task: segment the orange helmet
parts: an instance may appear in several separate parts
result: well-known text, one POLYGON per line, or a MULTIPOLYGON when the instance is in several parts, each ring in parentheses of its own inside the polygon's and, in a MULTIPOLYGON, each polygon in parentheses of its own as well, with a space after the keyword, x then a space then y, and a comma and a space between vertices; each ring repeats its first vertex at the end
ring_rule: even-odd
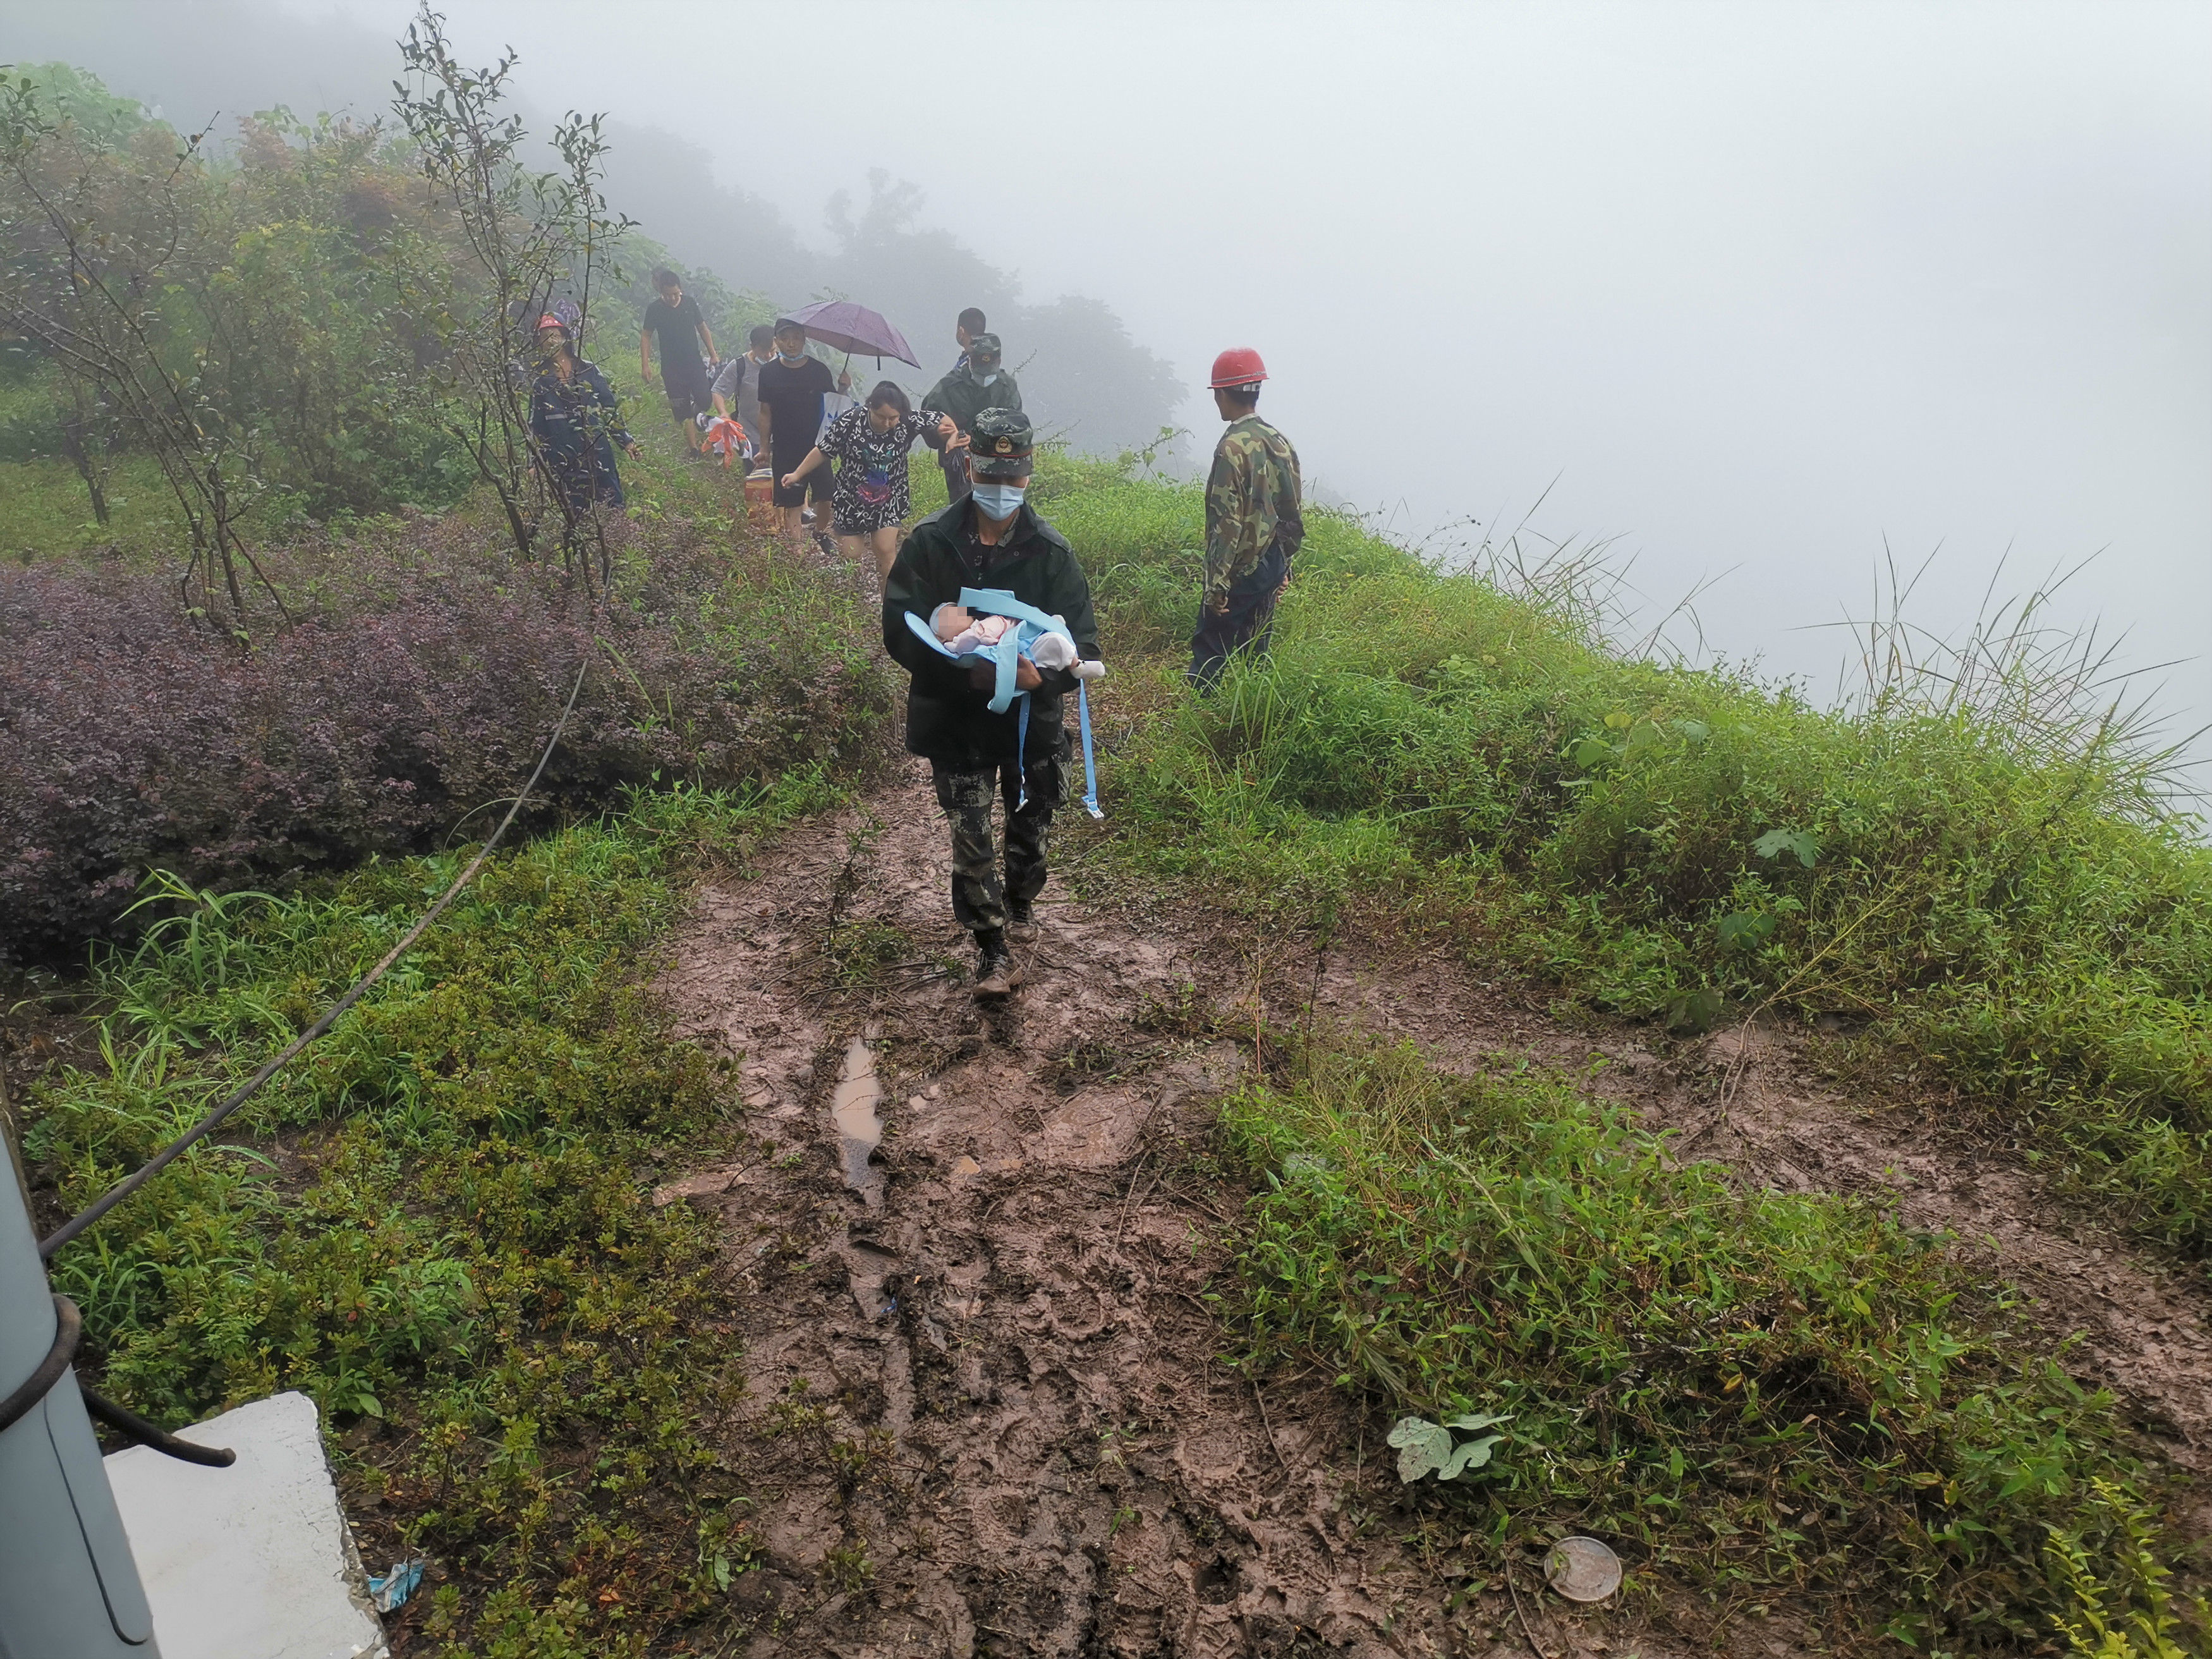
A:
POLYGON ((1218 389, 1255 385, 1268 378, 1263 362, 1256 349, 1247 347, 1228 349, 1218 355, 1213 363, 1210 387, 1218 389))

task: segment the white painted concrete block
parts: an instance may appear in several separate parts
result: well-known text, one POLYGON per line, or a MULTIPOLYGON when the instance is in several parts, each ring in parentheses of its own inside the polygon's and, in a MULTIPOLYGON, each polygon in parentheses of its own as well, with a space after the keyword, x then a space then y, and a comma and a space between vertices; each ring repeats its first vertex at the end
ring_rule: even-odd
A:
POLYGON ((179 1432, 179 1438, 234 1449, 238 1462, 226 1468, 209 1468, 179 1462, 143 1447, 130 1447, 103 1460, 153 1613, 154 1633, 164 1659, 384 1659, 388 1651, 325 1456, 315 1404, 303 1394, 289 1392, 245 1406, 179 1432))

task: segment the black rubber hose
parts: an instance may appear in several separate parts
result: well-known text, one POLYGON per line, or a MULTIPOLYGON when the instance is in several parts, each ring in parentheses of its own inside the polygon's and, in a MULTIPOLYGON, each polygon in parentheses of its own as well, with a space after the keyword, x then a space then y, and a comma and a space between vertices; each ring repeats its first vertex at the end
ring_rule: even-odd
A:
MULTIPOLYGON (((0 1432, 4 1432, 37 1405, 61 1378, 72 1361, 82 1336, 82 1316, 71 1298, 57 1294, 52 1297, 57 1317, 57 1334, 49 1352, 27 1378, 0 1401, 0 1432)), ((205 1447, 180 1440, 81 1384, 79 1392, 88 1413, 128 1439, 177 1459, 208 1467, 228 1467, 236 1461, 234 1449, 205 1447)))
POLYGON ((185 1442, 159 1429, 156 1425, 88 1389, 79 1388, 88 1413, 124 1437, 178 1460, 211 1468, 225 1468, 235 1463, 236 1453, 233 1449, 204 1446, 185 1442))
POLYGON ((82 1334, 82 1319, 76 1306, 69 1297, 57 1294, 52 1297, 57 1319, 56 1335, 47 1353, 30 1375, 0 1402, 0 1433, 4 1431, 32 1410, 63 1376, 72 1360, 82 1334))

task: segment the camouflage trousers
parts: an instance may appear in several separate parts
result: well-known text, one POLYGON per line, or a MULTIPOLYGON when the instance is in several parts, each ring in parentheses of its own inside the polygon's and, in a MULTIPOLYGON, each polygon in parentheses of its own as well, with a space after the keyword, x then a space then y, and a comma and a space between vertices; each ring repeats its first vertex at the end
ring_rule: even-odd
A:
POLYGON ((1005 927, 1008 902, 1025 907, 1041 893, 1047 878, 1047 854, 1052 816, 1065 797, 1065 769, 1058 757, 1032 760, 1026 769, 1027 805, 1018 807, 1023 776, 1012 763, 970 769, 932 761, 936 795, 950 824, 952 852, 951 902, 957 922, 973 933, 1005 927), (992 811, 994 793, 1003 798, 1006 817, 1005 876, 1002 883, 994 848, 992 811))

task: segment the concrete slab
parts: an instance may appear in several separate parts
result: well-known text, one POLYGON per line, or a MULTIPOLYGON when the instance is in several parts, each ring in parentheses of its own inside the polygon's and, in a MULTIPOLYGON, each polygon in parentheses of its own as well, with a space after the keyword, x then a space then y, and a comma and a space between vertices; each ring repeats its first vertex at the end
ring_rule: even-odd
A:
POLYGON ((313 1400, 294 1391, 245 1406, 179 1432, 179 1438, 235 1449, 238 1462, 226 1468, 209 1468, 179 1462, 143 1447, 130 1447, 103 1460, 151 1607, 155 1638, 164 1659, 385 1659, 389 1651, 329 1472, 313 1400))

